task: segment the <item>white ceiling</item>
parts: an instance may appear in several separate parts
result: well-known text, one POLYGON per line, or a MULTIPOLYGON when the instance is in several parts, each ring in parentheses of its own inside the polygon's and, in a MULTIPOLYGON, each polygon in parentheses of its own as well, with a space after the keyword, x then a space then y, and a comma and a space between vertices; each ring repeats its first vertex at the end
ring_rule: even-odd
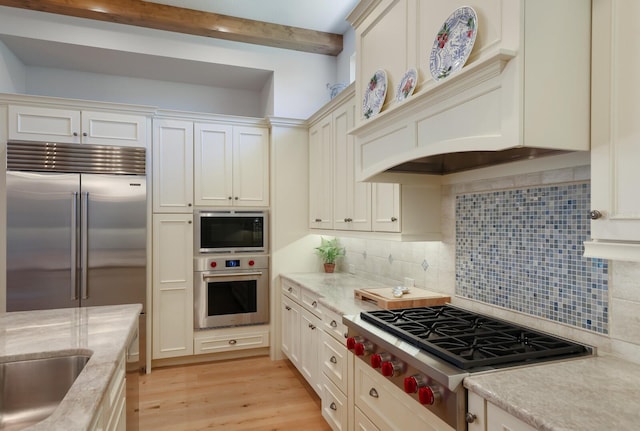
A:
MULTIPOLYGON (((270 71, 247 68, 241 68, 225 65, 179 60, 172 58, 133 54, 120 51, 93 48, 0 34, 0 40, 28 67, 46 67, 160 80, 227 88, 259 91, 269 78, 270 71), (251 81, 253 88, 246 88, 251 81)), ((343 34, 350 28, 345 18, 360 0, 155 0, 152 2, 250 19, 332 33, 343 34)))

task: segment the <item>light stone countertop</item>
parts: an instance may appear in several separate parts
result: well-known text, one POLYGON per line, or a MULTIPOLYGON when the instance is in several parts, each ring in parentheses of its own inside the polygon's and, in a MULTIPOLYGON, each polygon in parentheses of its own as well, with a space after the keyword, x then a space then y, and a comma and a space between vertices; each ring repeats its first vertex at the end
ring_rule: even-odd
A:
POLYGON ((380 288, 387 287, 392 288, 392 286, 378 282, 367 280, 348 273, 289 273, 280 275, 303 288, 318 294, 320 297, 318 302, 331 310, 342 315, 347 315, 358 314, 362 311, 366 311, 380 309, 375 304, 357 299, 354 297, 354 290, 361 288, 380 288))
POLYGON ((91 354, 90 359, 58 407, 48 418, 26 429, 31 431, 58 430, 72 431, 88 429, 119 363, 136 332, 141 304, 15 312, 0 314, 0 362, 45 358, 78 354, 91 354))
POLYGON ((538 365, 472 376, 465 379, 464 384, 468 390, 477 394, 535 428, 544 431, 631 431, 640 429, 640 365, 612 356, 595 356, 587 358, 538 365))

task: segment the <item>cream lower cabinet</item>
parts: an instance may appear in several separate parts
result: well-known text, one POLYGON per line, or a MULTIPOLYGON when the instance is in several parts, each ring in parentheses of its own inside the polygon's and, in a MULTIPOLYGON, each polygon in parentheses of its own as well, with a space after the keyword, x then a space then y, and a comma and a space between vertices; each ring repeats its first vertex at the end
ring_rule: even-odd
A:
POLYGON ((122 146, 146 147, 148 138, 148 116, 108 111, 98 111, 36 106, 10 105, 8 109, 8 139, 35 141, 46 141, 62 143, 77 143, 122 146))
POLYGON ((193 214, 153 214, 153 301, 152 359, 160 359, 190 355, 194 354, 193 281, 193 214))
POLYGON ((354 431, 380 431, 380 429, 373 424, 359 408, 355 407, 355 424, 354 431))
POLYGON ((381 431, 408 430, 435 431, 452 431, 451 427, 417 402, 363 361, 359 359, 354 359, 354 387, 355 407, 360 410, 373 425, 381 431))
POLYGON ((640 261, 640 202, 636 186, 640 183, 640 124, 640 88, 637 84, 637 78, 640 74, 640 61, 637 55, 628 55, 636 52, 640 41, 640 36, 633 29, 634 19, 640 11, 640 3, 617 0, 594 0, 592 4, 593 10, 592 38, 591 151, 591 189, 592 211, 591 236, 593 240, 585 242, 585 255, 610 259, 640 261))
POLYGON ((208 330, 196 331, 194 335, 194 354, 204 354, 235 351, 268 347, 269 345, 269 325, 260 325, 258 326, 245 326, 208 330))
POLYGON ((281 348, 283 352, 292 362, 319 396, 322 392, 321 372, 319 358, 321 343, 321 327, 322 323, 317 305, 318 296, 282 278, 281 321, 281 328, 282 334, 281 348))
POLYGON ((518 419, 499 407, 487 401, 473 392, 468 392, 468 412, 475 415, 475 419, 472 423, 468 424, 468 431, 535 431, 535 428, 518 419))
POLYGON ((106 392, 90 427, 92 431, 126 431, 126 393, 125 358, 123 357, 118 366, 110 382, 106 392))

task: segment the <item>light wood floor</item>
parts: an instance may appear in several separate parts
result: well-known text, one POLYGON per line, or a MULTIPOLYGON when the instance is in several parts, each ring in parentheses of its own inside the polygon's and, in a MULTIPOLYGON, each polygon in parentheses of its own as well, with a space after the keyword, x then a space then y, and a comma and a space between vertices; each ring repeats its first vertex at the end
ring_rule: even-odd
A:
POLYGON ((152 374, 140 376, 140 431, 185 431, 208 430, 241 431, 332 431, 321 416, 320 399, 288 360, 271 361, 268 356, 153 369, 152 374))

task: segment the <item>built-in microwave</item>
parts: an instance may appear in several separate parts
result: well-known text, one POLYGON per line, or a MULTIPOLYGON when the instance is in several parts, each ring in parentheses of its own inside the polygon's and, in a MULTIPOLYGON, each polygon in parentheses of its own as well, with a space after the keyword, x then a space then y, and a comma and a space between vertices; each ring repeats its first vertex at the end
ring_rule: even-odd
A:
POLYGON ((208 210, 200 209, 195 212, 194 244, 196 253, 268 253, 268 211, 246 210, 208 210))

